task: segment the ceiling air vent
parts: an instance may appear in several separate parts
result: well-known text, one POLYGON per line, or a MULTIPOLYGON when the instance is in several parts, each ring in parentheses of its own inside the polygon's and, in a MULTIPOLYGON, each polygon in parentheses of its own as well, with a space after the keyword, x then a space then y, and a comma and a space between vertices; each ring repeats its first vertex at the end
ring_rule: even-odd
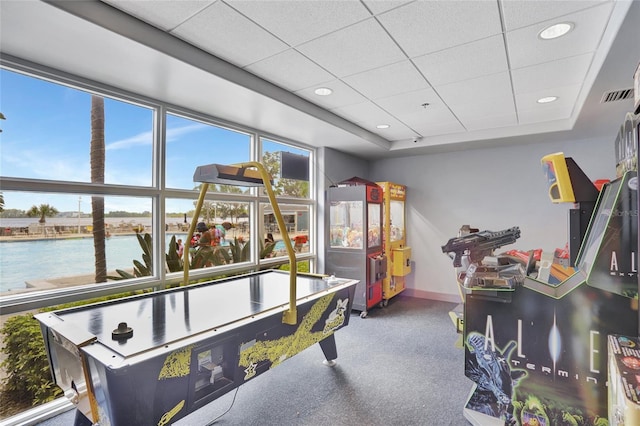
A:
POLYGON ((630 89, 625 89, 621 90, 606 92, 601 99, 601 103, 605 103, 623 100, 628 99, 633 97, 633 88, 628 88, 630 89))

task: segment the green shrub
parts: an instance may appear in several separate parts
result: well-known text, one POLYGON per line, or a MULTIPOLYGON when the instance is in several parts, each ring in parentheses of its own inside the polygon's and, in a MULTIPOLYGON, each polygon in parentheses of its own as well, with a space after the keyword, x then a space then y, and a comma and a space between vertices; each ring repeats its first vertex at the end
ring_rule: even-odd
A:
POLYGON ((0 366, 7 373, 7 377, 3 381, 3 389, 14 401, 28 403, 35 405, 51 401, 62 394, 62 390, 52 382, 49 365, 39 323, 32 315, 20 315, 9 318, 0 331, 3 336, 4 346, 1 351, 7 356, 0 366))

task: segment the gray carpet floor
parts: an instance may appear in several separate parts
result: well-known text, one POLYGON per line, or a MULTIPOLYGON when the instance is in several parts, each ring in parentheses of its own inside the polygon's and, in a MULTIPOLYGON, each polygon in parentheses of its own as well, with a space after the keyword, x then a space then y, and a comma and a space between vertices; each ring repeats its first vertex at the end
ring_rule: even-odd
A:
MULTIPOLYGON (((351 314, 350 324, 336 333, 338 356, 336 367, 327 367, 322 362, 324 358, 320 347, 316 345, 287 360, 281 365, 219 398, 198 411, 178 421, 175 425, 188 426, 206 426, 223 413, 214 425, 372 425, 469 425, 463 414, 463 408, 473 383, 464 376, 464 351, 456 346, 458 335, 448 313, 456 304, 408 297, 401 294, 389 301, 388 307, 371 309, 363 320, 356 311, 351 314)), ((70 411, 40 424, 48 426, 73 425, 74 413, 70 411)))

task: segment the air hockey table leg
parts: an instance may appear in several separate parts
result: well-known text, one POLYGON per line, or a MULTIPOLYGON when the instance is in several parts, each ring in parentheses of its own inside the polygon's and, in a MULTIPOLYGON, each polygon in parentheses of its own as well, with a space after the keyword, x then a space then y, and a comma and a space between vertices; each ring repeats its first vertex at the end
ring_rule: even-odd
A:
POLYGON ((331 333, 331 335, 324 339, 319 342, 322 350, 325 356, 325 360, 322 362, 326 365, 332 367, 336 365, 337 351, 335 340, 335 335, 331 333))

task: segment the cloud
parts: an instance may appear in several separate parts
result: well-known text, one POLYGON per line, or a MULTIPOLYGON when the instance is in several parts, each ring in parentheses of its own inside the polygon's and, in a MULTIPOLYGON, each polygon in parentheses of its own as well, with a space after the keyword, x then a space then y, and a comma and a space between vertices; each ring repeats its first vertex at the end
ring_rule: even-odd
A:
MULTIPOLYGON (((128 138, 106 144, 105 149, 110 150, 127 149, 134 146, 149 145, 152 143, 153 137, 152 139, 153 131, 146 131, 148 132, 143 132, 128 138)), ((201 123, 196 123, 185 126, 174 128, 168 128, 166 132, 166 138, 167 142, 175 141, 184 135, 210 127, 201 123)))
POLYGON ((187 134, 201 130, 206 129, 211 127, 207 125, 200 123, 195 123, 190 125, 174 128, 167 128, 166 134, 166 138, 167 142, 171 142, 176 140, 180 137, 187 134))
POLYGON ((150 145, 152 141, 152 131, 147 131, 128 138, 106 144, 104 149, 108 151, 111 150, 127 149, 134 146, 150 145))

